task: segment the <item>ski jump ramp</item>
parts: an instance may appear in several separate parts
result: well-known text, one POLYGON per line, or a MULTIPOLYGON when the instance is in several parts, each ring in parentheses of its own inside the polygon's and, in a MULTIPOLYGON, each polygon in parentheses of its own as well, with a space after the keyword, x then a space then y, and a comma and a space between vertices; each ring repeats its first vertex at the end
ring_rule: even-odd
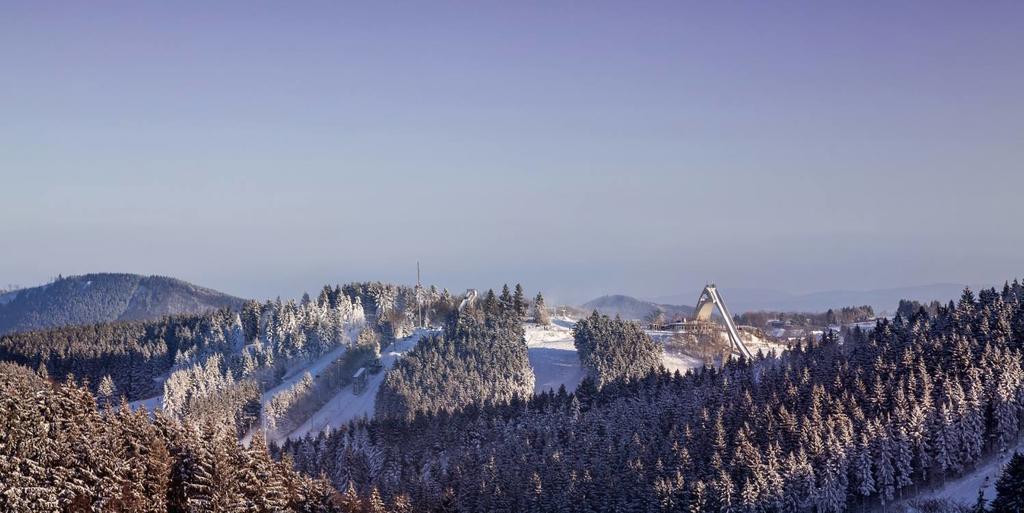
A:
POLYGON ((747 358, 753 358, 751 351, 746 347, 741 338, 738 330, 728 309, 716 287, 714 284, 707 284, 703 290, 699 298, 695 308, 695 319, 699 321, 709 321, 713 310, 716 307, 724 319, 727 329, 729 339, 732 347, 735 352, 747 358))

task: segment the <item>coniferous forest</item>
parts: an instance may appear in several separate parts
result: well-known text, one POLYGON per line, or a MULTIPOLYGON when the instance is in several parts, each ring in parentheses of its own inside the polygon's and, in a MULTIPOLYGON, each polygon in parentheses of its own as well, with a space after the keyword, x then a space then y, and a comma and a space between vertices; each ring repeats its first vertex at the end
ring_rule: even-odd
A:
POLYGON ((522 318, 525 313, 525 304, 511 298, 506 287, 502 298, 488 290, 480 308, 471 306, 464 312, 453 312, 446 325, 444 333, 427 337, 389 372, 377 396, 376 413, 383 417, 411 418, 422 413, 452 412, 474 403, 503 403, 513 399, 526 397, 533 393, 534 379, 523 338, 522 318))
MULTIPOLYGON (((17 362, 0 365, 0 511, 644 511, 825 513, 886 507, 955 478, 1020 441, 1024 418, 1024 287, 1015 282, 998 290, 967 291, 956 301, 881 320, 871 332, 828 333, 775 357, 731 360, 721 367, 671 374, 652 363, 653 343, 635 324, 596 315, 577 322, 575 336, 582 363, 592 373, 572 394, 562 389, 534 395, 521 322, 530 311, 522 293, 488 294, 462 311, 448 293, 438 292, 429 308, 442 327, 389 370, 377 396, 377 416, 266 449, 251 403, 276 377, 277 362, 319 354, 340 343, 356 348, 407 332, 415 311, 400 289, 377 284, 327 288, 314 300, 246 304, 240 312, 168 319, 150 324, 110 324, 5 337, 4 358, 17 362), (151 415, 119 405, 116 398, 134 393, 133 361, 117 355, 150 347, 163 367, 142 367, 145 378, 165 368, 164 410, 151 415), (94 386, 96 355, 108 355, 127 371, 110 372, 94 386), (350 340, 349 325, 377 335, 350 340), (248 445, 237 442, 247 432, 253 435, 248 445), (51 351, 47 340, 63 341, 51 351)), ((1020 459, 1015 457, 996 486, 997 500, 982 506, 1001 513, 1019 507, 1020 459)))
POLYGON ((601 387, 587 379, 573 395, 562 391, 496 405, 473 405, 453 413, 424 414, 412 419, 381 419, 354 423, 330 434, 284 445, 281 454, 292 456, 298 468, 312 475, 324 475, 339 489, 410 502, 418 509, 444 511, 677 511, 824 512, 883 506, 964 473, 988 455, 1018 443, 1024 406, 1021 357, 1024 328, 1023 289, 1017 283, 1001 291, 985 290, 976 298, 970 291, 932 316, 922 309, 910 317, 881 322, 871 334, 851 333, 841 345, 834 333, 775 358, 741 361, 684 375, 657 371, 635 380, 613 381, 601 387))
POLYGON ((661 350, 637 324, 603 316, 594 311, 590 317, 577 322, 574 328, 574 343, 581 362, 599 386, 615 380, 633 380, 638 379, 656 370, 661 364, 661 350))
POLYGON ((247 448, 238 444, 236 433, 222 425, 179 422, 159 412, 153 419, 144 411, 131 412, 127 407, 99 409, 90 391, 70 383, 55 385, 26 368, 8 363, 0 364, 0 511, 112 511, 135 512, 193 511, 338 511, 332 489, 327 483, 296 472, 288 459, 273 462, 261 437, 257 436, 247 448))
POLYGON ((1015 279, 1023 260, 1024 2, 654 1, 205 2, 0 0, 0 513, 129 512, 219 513, 1024 513, 1024 286, 1015 279))

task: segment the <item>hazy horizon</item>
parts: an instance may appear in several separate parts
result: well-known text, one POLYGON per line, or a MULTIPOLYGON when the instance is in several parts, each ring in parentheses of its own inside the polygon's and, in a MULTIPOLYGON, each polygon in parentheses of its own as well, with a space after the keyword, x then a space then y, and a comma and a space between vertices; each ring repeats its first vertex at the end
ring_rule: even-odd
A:
POLYGON ((56 6, 33 3, 0 4, 0 226, 0 282, 31 286, 57 275, 115 272, 168 275, 244 297, 294 297, 328 283, 373 280, 414 283, 416 261, 423 263, 424 281, 457 290, 519 282, 569 304, 616 292, 648 298, 697 292, 706 281, 730 287, 792 292, 883 289, 943 283, 996 284, 1017 277, 1024 257, 1024 230, 1019 229, 1024 127, 1023 3, 910 2, 897 5, 756 4, 536 4, 476 5, 463 3, 273 6, 244 3, 159 5, 116 3, 56 6))

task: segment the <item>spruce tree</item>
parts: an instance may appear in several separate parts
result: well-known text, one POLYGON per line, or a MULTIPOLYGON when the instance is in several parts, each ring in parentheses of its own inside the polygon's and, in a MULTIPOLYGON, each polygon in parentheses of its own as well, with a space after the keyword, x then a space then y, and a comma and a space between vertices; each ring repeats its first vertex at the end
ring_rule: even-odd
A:
POLYGON ((546 326, 551 324, 550 313, 549 313, 542 294, 539 291, 534 300, 533 313, 534 321, 538 324, 546 326))
POLYGON ((97 389, 97 395, 105 404, 109 404, 113 402, 115 391, 116 393, 116 387, 111 376, 108 374, 103 376, 97 389))
POLYGON ((512 302, 516 315, 522 320, 527 314, 527 302, 524 291, 521 285, 517 283, 515 287, 512 302))
POLYGON ((1004 468, 1002 474, 995 484, 996 496, 991 505, 991 513, 1019 513, 1024 512, 1024 455, 1016 452, 1004 468))

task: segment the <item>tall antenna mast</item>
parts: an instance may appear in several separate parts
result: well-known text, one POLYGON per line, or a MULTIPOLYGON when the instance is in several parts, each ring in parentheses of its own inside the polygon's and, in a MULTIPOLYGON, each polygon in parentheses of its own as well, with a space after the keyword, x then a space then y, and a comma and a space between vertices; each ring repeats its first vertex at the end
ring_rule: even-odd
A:
POLYGON ((417 279, 415 291, 418 320, 419 327, 423 327, 424 323, 424 316, 421 298, 422 290, 421 281, 420 264, 417 260, 417 279))

